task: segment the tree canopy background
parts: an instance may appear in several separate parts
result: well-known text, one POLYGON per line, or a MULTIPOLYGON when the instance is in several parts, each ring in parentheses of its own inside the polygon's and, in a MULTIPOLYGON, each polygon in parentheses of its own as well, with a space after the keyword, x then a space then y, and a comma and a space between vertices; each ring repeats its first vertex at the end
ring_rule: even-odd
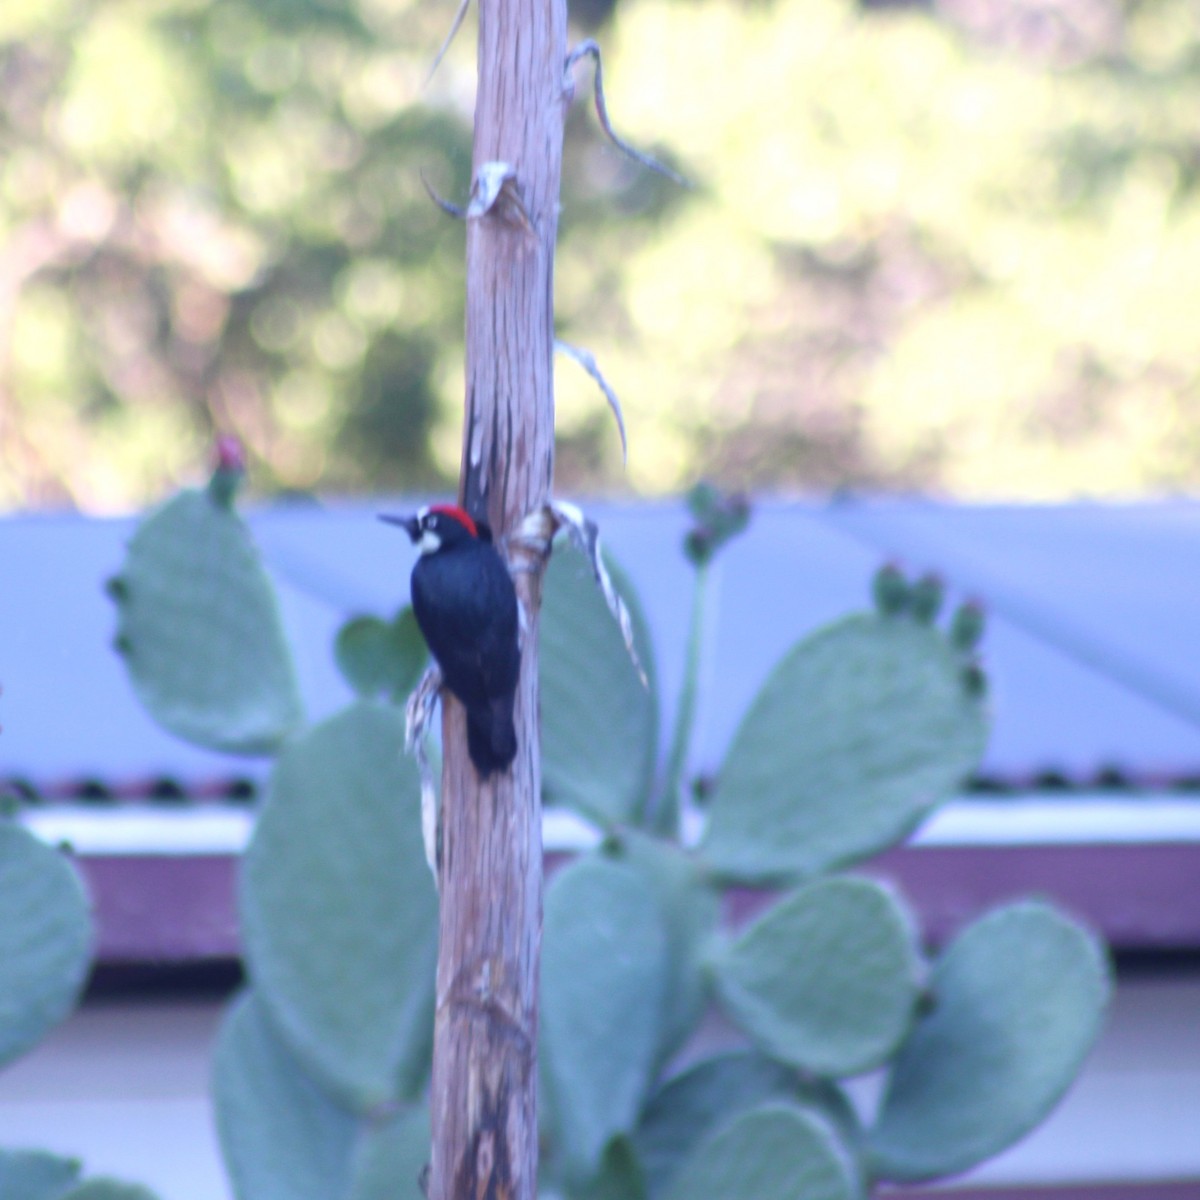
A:
MULTIPOLYGON (((672 492, 704 473, 728 486, 796 492, 846 487, 922 490, 968 498, 1141 494, 1200 485, 1200 8, 1191 0, 950 0, 930 5, 798 0, 579 0, 573 24, 603 45, 608 106, 619 131, 696 181, 688 192, 622 158, 597 129, 582 67, 568 133, 556 299, 561 338, 591 350, 622 400, 631 437, 628 469, 602 397, 574 362, 558 359, 560 488, 672 492)), ((241 436, 260 488, 334 491, 447 488, 457 476, 461 411, 463 229, 431 203, 421 179, 458 202, 468 191, 474 60, 470 18, 432 81, 425 82, 453 6, 428 0, 5 0, 0 7, 0 507, 71 503, 99 512, 141 503, 203 465, 215 430, 241 436)))

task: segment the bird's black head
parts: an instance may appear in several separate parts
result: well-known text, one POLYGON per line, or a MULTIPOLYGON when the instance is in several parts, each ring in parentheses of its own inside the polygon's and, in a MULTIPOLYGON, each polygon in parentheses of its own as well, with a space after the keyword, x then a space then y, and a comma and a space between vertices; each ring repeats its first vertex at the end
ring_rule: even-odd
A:
POLYGON ((461 508, 446 504, 438 504, 422 508, 415 515, 406 517, 383 515, 382 520, 402 526, 424 554, 432 554, 440 550, 477 539, 491 541, 490 530, 483 522, 477 522, 461 508))

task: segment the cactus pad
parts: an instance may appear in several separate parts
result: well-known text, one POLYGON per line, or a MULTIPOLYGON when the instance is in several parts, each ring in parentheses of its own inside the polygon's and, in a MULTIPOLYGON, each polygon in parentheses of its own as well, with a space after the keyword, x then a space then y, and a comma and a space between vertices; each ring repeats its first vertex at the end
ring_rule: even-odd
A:
POLYGON ((372 616, 357 616, 346 622, 339 631, 335 643, 335 657, 342 675, 361 698, 370 699, 381 697, 402 704, 417 684, 429 660, 429 653, 411 608, 406 606, 389 622, 372 616))
POLYGON ((588 1175, 597 1168, 605 1144, 616 1135, 631 1133, 648 1090, 659 1045, 661 1012, 668 979, 667 937, 651 884, 629 866, 590 855, 559 872, 546 894, 541 989, 541 1054, 555 1104, 556 1127, 561 1136, 566 1160, 575 1170, 588 1175))
POLYGON ((87 899, 76 871, 62 853, 44 844, 20 826, 3 819, 0 823, 0 892, 4 905, 4 919, 0 923, 0 1065, 11 1060, 30 1048, 70 1012, 78 998, 89 968, 92 932, 87 899))
POLYGON ((769 1101, 784 1100, 821 1111, 849 1144, 858 1137, 857 1121, 845 1095, 830 1081, 801 1078, 796 1071, 753 1051, 737 1051, 702 1060, 670 1079, 650 1099, 634 1137, 634 1145, 652 1194, 660 1195, 700 1144, 742 1112, 769 1101))
POLYGON ((220 504, 210 491, 184 490, 150 514, 134 533, 121 574, 108 585, 120 612, 115 645, 125 658, 138 697, 158 722, 180 737, 211 749, 250 754, 273 752, 302 719, 301 704, 274 592, 246 526, 229 505, 220 504))
POLYGON ((217 1126, 222 1151, 238 1200, 323 1200, 345 1194, 358 1122, 353 1115, 339 1106, 301 1069, 273 1027, 258 996, 251 991, 238 999, 224 1015, 216 1046, 213 1084, 217 1126))
POLYGON ((1047 903, 1023 900, 993 910, 966 928, 950 943, 935 966, 931 983, 933 1004, 899 1051, 877 1121, 868 1140, 875 1175, 892 1180, 913 1181, 960 1172, 1003 1150, 1038 1123, 1068 1088, 1099 1032, 1112 986, 1103 949, 1094 936, 1047 903))
POLYGON ((719 773, 701 854, 716 871, 729 878, 757 883, 807 876, 867 857, 905 836, 928 811, 947 798, 977 764, 986 743, 987 719, 979 694, 964 681, 964 661, 937 629, 904 617, 865 615, 838 622, 800 642, 771 674, 743 721, 719 773))
POLYGON ((717 990, 725 1010, 760 1049, 780 1060, 816 1073, 836 1076, 856 1074, 880 1065, 896 1048, 910 1026, 925 969, 917 945, 916 924, 907 907, 890 888, 866 878, 834 877, 813 882, 775 904, 732 942, 716 962, 717 990))
POLYGON ((19 1150, 0 1150, 0 1197, 18 1197, 22 1200, 61 1200, 62 1194, 79 1178, 80 1166, 78 1161, 59 1157, 43 1151, 19 1150))
POLYGON ((428 1074, 433 1020, 433 983, 437 937, 436 894, 424 859, 417 769, 403 752, 404 718, 394 707, 360 701, 290 742, 279 757, 243 868, 241 896, 242 933, 248 964, 274 1025, 306 1068, 357 1112, 417 1094, 428 1074))
POLYGON ((666 1200, 727 1200, 731 1197, 753 1197, 757 1200, 859 1200, 861 1189, 854 1160, 829 1123, 814 1113, 782 1102, 771 1102, 745 1112, 704 1142, 680 1172, 666 1194, 666 1200))
POLYGON ((646 628, 630 589, 608 563, 618 587, 630 610, 636 650, 650 683, 646 688, 625 649, 620 628, 610 613, 587 561, 577 550, 565 545, 557 548, 546 570, 540 634, 542 769, 546 800, 570 806, 603 825, 633 820, 643 805, 653 777, 657 747, 658 702, 653 659, 646 628))

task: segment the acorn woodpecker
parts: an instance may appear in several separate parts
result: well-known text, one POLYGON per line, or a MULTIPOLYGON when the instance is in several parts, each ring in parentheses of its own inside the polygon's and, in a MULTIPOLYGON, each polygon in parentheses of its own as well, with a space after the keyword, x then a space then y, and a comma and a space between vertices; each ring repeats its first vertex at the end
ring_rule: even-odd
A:
POLYGON ((405 528, 421 552, 411 576, 411 599, 416 620, 442 673, 444 684, 466 708, 469 755, 482 779, 509 766, 517 753, 513 711, 519 671, 518 604, 512 579, 492 540, 491 529, 456 506, 439 504, 422 508, 415 516, 382 518, 405 528))

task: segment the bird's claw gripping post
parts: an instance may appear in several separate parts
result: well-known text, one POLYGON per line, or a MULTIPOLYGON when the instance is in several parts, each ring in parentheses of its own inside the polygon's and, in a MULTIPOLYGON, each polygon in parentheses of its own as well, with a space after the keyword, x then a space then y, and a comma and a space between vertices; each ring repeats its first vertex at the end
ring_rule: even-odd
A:
POLYGON ((506 559, 511 574, 525 574, 542 570, 551 553, 553 538, 558 528, 551 505, 545 505, 527 514, 516 528, 509 533, 505 540, 506 559))

